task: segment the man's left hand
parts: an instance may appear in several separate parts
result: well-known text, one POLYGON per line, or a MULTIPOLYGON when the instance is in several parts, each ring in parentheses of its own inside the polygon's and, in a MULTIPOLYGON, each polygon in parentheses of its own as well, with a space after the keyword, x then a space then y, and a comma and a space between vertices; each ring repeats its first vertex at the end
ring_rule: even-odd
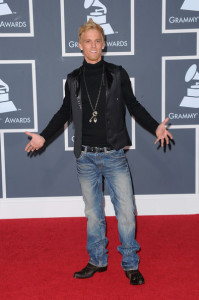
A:
POLYGON ((156 134, 157 138, 154 144, 157 144, 158 141, 162 142, 161 143, 161 147, 165 146, 164 145, 165 140, 167 145, 168 143, 169 145, 170 139, 173 139, 173 137, 171 133, 165 128, 166 123, 169 121, 169 118, 167 118, 157 127, 156 132, 156 134))

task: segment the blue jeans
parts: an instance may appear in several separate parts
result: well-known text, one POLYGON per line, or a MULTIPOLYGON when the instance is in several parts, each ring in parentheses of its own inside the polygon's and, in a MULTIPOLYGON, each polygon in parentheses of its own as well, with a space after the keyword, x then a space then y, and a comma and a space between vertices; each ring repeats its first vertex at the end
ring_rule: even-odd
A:
POLYGON ((106 235, 106 224, 104 212, 104 203, 102 187, 102 175, 103 175, 107 183, 113 205, 118 222, 118 228, 121 245, 118 246, 118 250, 122 255, 122 261, 121 265, 124 270, 134 270, 138 269, 139 258, 136 252, 141 248, 135 239, 135 208, 133 198, 132 184, 128 164, 123 149, 117 151, 115 150, 108 151, 97 153, 82 151, 80 157, 76 160, 78 176, 81 186, 83 197, 85 204, 85 215, 87 219, 87 250, 89 254, 90 263, 96 266, 107 266, 108 262, 108 257, 106 248, 108 241, 106 235))

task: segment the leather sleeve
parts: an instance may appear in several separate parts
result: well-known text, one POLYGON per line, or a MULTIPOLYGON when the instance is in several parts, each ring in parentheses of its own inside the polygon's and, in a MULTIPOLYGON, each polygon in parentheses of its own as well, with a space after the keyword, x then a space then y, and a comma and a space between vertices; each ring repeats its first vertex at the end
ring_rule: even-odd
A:
POLYGON ((53 136, 57 131, 61 129, 64 125, 71 117, 71 107, 70 92, 68 83, 66 80, 65 87, 65 96, 63 100, 63 103, 59 110, 57 112, 52 118, 46 127, 40 134, 42 136, 47 140, 53 136))
POLYGON ((155 134, 155 132, 159 124, 149 113, 137 100, 133 92, 130 79, 126 71, 121 66, 121 82, 122 94, 126 105, 129 112, 131 116, 133 116, 138 123, 153 134, 155 134))

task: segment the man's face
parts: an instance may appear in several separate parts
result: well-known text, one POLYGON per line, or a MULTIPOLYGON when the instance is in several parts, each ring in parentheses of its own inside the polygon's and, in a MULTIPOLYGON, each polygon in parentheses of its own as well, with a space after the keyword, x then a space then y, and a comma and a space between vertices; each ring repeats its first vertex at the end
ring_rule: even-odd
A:
POLYGON ((89 29, 89 30, 83 33, 81 37, 81 41, 79 43, 79 47, 83 52, 85 59, 88 63, 94 64, 100 61, 101 60, 102 50, 104 47, 105 46, 103 41, 101 33, 97 30, 93 29, 89 29))

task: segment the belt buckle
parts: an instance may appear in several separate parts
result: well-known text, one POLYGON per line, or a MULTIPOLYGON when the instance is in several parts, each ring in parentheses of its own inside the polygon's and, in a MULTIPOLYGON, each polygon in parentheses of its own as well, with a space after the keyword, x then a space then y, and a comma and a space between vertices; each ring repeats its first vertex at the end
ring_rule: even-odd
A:
POLYGON ((94 147, 95 151, 95 153, 99 153, 102 152, 100 147, 94 147))
POLYGON ((93 146, 89 148, 90 150, 90 152, 95 153, 99 153, 104 151, 104 148, 96 147, 93 146))

